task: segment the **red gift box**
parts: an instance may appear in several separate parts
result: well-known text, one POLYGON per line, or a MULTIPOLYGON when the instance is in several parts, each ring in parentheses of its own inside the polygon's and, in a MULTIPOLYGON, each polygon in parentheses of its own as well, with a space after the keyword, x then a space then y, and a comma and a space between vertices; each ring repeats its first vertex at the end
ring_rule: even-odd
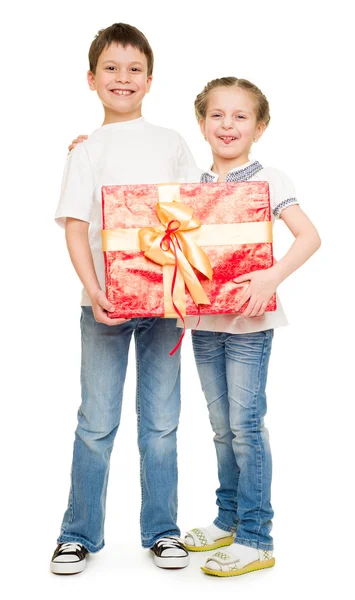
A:
MULTIPOLYGON (((102 233, 105 262, 106 288, 107 299, 116 307, 109 317, 178 317, 176 309, 185 315, 236 313, 235 308, 248 283, 237 286, 233 280, 240 275, 271 267, 273 263, 271 214, 268 182, 239 182, 235 183, 216 183, 104 186, 102 191, 103 229, 102 233), (173 266, 177 259, 178 267, 173 266), (174 271, 177 277, 174 282, 174 271)), ((266 311, 276 310, 276 296, 272 296, 266 311)))

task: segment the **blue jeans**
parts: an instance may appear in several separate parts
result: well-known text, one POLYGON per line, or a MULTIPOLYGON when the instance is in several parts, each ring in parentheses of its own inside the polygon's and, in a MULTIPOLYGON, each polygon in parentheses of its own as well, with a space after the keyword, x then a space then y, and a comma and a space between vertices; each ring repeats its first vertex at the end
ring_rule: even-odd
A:
POLYGON ((82 402, 78 412, 78 422, 75 437, 68 506, 65 513, 58 543, 71 541, 82 543, 91 552, 98 552, 104 545, 104 529, 106 496, 110 458, 115 436, 120 422, 122 399, 131 337, 134 332, 136 347, 137 375, 137 392, 136 405, 138 424, 138 442, 140 454, 142 499, 141 518, 141 534, 143 547, 152 547, 157 539, 165 535, 181 535, 177 525, 177 466, 176 435, 180 411, 180 354, 178 350, 171 358, 168 354, 178 341, 181 331, 177 328, 175 319, 162 319, 158 318, 134 319, 123 324, 111 327, 95 321, 91 307, 82 307, 81 325, 82 343, 82 361, 81 372, 82 402))
POLYGON ((270 498, 272 466, 268 435, 263 418, 266 413, 266 396, 265 391, 268 366, 274 330, 245 334, 216 333, 196 330, 192 336, 194 353, 202 388, 207 400, 210 420, 215 435, 214 440, 217 456, 220 487, 217 491, 218 516, 214 522, 217 526, 226 531, 236 531, 236 543, 262 549, 269 550, 273 548, 273 541, 270 534, 273 515, 270 498))

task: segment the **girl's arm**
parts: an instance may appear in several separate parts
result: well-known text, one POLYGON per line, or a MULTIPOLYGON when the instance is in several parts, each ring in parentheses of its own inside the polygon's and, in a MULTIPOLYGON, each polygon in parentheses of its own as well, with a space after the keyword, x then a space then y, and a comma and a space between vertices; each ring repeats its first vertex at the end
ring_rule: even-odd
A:
POLYGON ((321 240, 315 227, 307 216, 298 205, 292 205, 282 211, 281 217, 296 239, 284 257, 270 268, 265 270, 257 271, 238 277, 233 281, 240 283, 250 280, 250 284, 241 299, 236 308, 236 312, 249 300, 247 307, 241 314, 245 317, 260 316, 264 313, 269 301, 282 281, 306 262, 319 248, 321 244, 321 240))
POLYGON ((321 242, 319 235, 314 225, 298 205, 293 205, 286 209, 281 213, 281 217, 295 238, 295 240, 291 247, 284 257, 272 267, 278 279, 278 285, 287 278, 287 277, 301 266, 319 249, 321 242))

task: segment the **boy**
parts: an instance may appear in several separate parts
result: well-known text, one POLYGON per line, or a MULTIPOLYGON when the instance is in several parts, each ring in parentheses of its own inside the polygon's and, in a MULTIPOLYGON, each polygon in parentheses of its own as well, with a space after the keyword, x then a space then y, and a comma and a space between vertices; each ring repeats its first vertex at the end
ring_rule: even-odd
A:
POLYGON ((145 36, 133 26, 119 23, 100 31, 90 46, 88 81, 90 89, 96 91, 103 105, 105 115, 103 126, 72 151, 67 161, 56 219, 59 224, 65 227, 68 250, 75 269, 83 285, 81 326, 82 340, 82 356, 81 373, 82 397, 75 437, 69 500, 57 546, 51 561, 52 573, 73 574, 85 569, 87 553, 99 551, 104 545, 104 527, 106 494, 110 456, 119 422, 130 339, 135 334, 137 365, 137 396, 138 440, 141 462, 142 507, 141 512, 141 534, 143 547, 152 549, 156 566, 167 568, 185 567, 188 563, 188 553, 178 538, 180 532, 176 524, 177 512, 177 473, 176 436, 180 407, 180 351, 170 357, 169 352, 181 336, 174 319, 110 319, 106 313, 113 310, 104 292, 104 264, 101 246, 101 185, 183 182, 199 180, 199 172, 185 143, 176 132, 148 124, 142 116, 141 107, 144 96, 149 92, 152 83, 153 53, 145 36))

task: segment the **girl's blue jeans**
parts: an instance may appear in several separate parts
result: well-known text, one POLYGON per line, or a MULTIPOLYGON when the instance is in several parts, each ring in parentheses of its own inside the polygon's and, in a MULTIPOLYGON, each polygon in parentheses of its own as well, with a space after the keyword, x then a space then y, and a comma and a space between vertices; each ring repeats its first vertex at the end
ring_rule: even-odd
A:
POLYGON ((201 383, 207 402, 211 424, 215 434, 214 439, 218 463, 218 471, 220 486, 217 491, 218 516, 215 521, 216 525, 226 531, 236 531, 236 543, 266 550, 273 549, 273 541, 270 534, 273 515, 270 498, 272 467, 271 455, 267 430, 264 425, 264 417, 266 413, 266 396, 265 391, 268 367, 273 335, 273 330, 244 334, 217 333, 197 330, 192 336, 194 353, 201 383))

